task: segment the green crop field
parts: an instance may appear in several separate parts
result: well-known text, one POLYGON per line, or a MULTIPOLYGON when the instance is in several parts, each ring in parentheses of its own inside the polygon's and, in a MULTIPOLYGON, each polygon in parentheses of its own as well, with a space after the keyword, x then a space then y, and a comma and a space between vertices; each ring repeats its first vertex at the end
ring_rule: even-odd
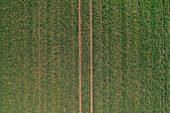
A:
POLYGON ((169 96, 169 89, 170 85, 168 72, 169 68, 169 0, 92 0, 92 9, 90 9, 91 0, 0 0, 1 27, 0 44, 1 50, 0 59, 0 113, 167 113, 170 111, 169 96), (91 49, 90 31, 92 28, 92 43, 93 47, 91 49), (93 83, 93 94, 91 92, 91 86, 93 83), (79 66, 81 66, 81 75, 80 73, 79 66), (81 88, 80 85, 80 74, 81 76, 81 88), (92 24, 91 23, 90 16, 92 16, 92 24), (79 8, 80 4, 81 6, 80 13, 79 8), (92 80, 91 71, 93 76, 92 80), (93 101, 93 107, 91 104, 93 101), (92 10, 92 15, 90 13, 92 10), (93 112, 91 110, 92 106, 93 112))

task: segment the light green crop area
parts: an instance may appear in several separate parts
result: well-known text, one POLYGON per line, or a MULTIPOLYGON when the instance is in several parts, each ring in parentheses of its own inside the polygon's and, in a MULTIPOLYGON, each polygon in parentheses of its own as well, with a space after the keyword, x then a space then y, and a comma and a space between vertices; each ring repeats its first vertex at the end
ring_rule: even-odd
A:
MULTIPOLYGON (((7 113, 79 113, 79 25, 79 4, 78 0, 40 0, 40 47, 39 44, 39 1, 23 0, 0 0, 1 12, 1 29, 0 42, 1 49, 0 60, 0 113, 7 113), (40 70, 40 79, 39 76, 39 68, 40 70)), ((168 0, 92 0, 92 5, 93 47, 93 107, 94 113, 166 113, 170 110, 168 105, 169 91, 168 75, 169 41, 168 36, 169 4, 168 0)), ((82 76, 82 113, 90 113, 91 105, 90 94, 91 89, 90 62, 90 0, 81 0, 81 28, 82 76)))
MULTIPOLYGON (((1 50, 1 108, 1 113, 34 113, 39 112, 39 44, 39 39, 38 35, 39 23, 39 4, 38 0, 36 1, 2 1, 2 11, 1 17, 2 17, 1 50)), ((78 6, 77 1, 64 1, 60 0, 56 1, 41 0, 40 17, 40 61, 41 65, 40 69, 41 81, 40 85, 41 87, 41 113, 59 112, 63 113, 64 112, 68 113, 71 112, 75 113, 78 112, 78 96, 79 92, 78 87, 78 45, 78 10, 78 6)))

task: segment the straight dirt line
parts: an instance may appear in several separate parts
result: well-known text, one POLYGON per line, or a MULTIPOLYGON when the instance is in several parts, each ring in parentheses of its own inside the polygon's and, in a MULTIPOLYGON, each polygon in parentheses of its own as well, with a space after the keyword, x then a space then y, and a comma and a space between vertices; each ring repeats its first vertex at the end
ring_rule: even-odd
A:
POLYGON ((39 38, 39 46, 38 44, 39 48, 39 113, 41 113, 41 74, 40 76, 41 72, 41 67, 40 56, 41 58, 40 53, 40 0, 39 1, 39 34, 38 32, 39 38))
MULTIPOLYGON (((100 0, 100 26, 101 30, 100 28, 101 34, 101 77, 104 77, 103 76, 102 69, 102 64, 103 66, 102 62, 103 64, 103 58, 102 60, 103 52, 102 54, 103 49, 102 51, 103 44, 102 35, 102 0, 100 0)), ((103 84, 103 78, 102 79, 101 81, 102 83, 101 88, 102 90, 103 84)), ((103 99, 102 100, 102 106, 103 104, 103 99)), ((103 93, 102 92, 102 96, 103 98, 103 93)), ((103 113, 103 108, 102 111, 103 113)))
MULTIPOLYGON (((34 17, 35 19, 34 15, 32 19, 33 23, 32 22, 33 29, 32 27, 33 31, 32 35, 33 39, 33 43, 32 50, 33 56, 32 54, 33 64, 32 69, 35 69, 35 63, 34 65, 35 59, 34 49, 35 37, 34 39, 35 34, 35 30, 34 27, 35 29, 34 24, 34 17)), ((35 97, 35 92, 34 91, 35 91, 33 87, 33 93, 32 96, 33 94, 32 105, 34 109, 35 97)), ((34 72, 33 71, 33 76, 35 76, 34 72)), ((34 14, 34 8, 33 10, 33 16, 34 14)), ((33 3, 33 7, 36 7, 34 5, 33 3)))
POLYGON ((100 21, 101 27, 100 25, 101 31, 101 71, 102 69, 102 49, 103 45, 102 38, 102 0, 100 0, 100 11, 101 9, 100 14, 100 21))
POLYGON ((163 103, 163 107, 164 113, 166 113, 166 104, 165 106, 166 102, 166 91, 165 78, 165 43, 164 30, 164 0, 162 0, 162 16, 163 20, 162 18, 163 30, 163 47, 164 45, 163 50, 164 62, 163 60, 164 64, 164 68, 163 77, 164 81, 163 85, 164 89, 163 93, 164 93, 163 103))
POLYGON ((81 95, 82 97, 81 90, 81 83, 82 85, 81 80, 81 0, 79 0, 79 113, 82 113, 82 98, 81 95))
POLYGON ((92 52, 93 54, 92 47, 93 49, 92 40, 92 0, 90 0, 90 47, 91 61, 91 113, 93 113, 93 58, 92 60, 93 57, 92 52))
MULTIPOLYGON (((45 111, 44 109, 45 113, 47 112, 47 88, 45 88, 45 111)), ((47 50, 46 52, 47 48, 47 38, 45 38, 45 52, 46 54, 47 55, 47 50)), ((44 2, 45 8, 45 12, 47 8, 46 5, 47 4, 46 0, 45 0, 45 4, 44 2)), ((45 68, 45 78, 47 75, 47 68, 45 68)), ((45 60, 45 64, 47 67, 47 59, 45 60)), ((47 84, 47 79, 45 79, 45 83, 47 84)), ((46 32, 46 27, 47 27, 45 23, 45 30, 46 32)), ((48 57, 46 56, 46 58, 48 57)))

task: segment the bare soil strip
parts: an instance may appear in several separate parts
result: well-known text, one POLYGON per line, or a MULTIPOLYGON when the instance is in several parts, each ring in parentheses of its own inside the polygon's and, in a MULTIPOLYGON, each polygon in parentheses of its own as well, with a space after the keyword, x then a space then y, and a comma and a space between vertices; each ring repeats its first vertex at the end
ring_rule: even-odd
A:
POLYGON ((41 113, 41 67, 40 56, 41 58, 40 53, 40 0, 39 1, 39 34, 38 32, 39 38, 39 46, 38 44, 39 48, 39 113, 41 113))
POLYGON ((79 113, 82 113, 82 98, 81 95, 82 97, 81 90, 81 0, 79 0, 79 113))
MULTIPOLYGON (((49 89, 45 88, 45 110, 44 108, 45 113, 47 113, 47 90, 49 89)), ((47 61, 48 63, 47 58, 47 38, 45 38, 45 53, 46 55, 45 64, 47 67, 47 61)), ((47 68, 45 68, 45 79, 46 77, 47 75, 47 68)), ((46 5, 46 0, 45 1, 44 3, 45 7, 45 12, 47 8, 46 5)), ((48 30, 46 29, 47 25, 45 23, 45 31, 48 30)), ((47 79, 46 79, 45 80, 45 84, 47 84, 47 79)), ((47 32, 46 33, 47 35, 47 32)))
POLYGON ((100 2, 100 21, 101 27, 100 25, 101 31, 101 71, 102 69, 102 48, 103 44, 102 39, 102 0, 100 2))
POLYGON ((93 49, 92 40, 92 0, 90 0, 90 47, 91 61, 91 113, 93 113, 93 60, 92 57, 93 59, 92 52, 93 54, 92 47, 93 49))
MULTIPOLYGON (((25 105, 25 112, 27 112, 27 106, 26 108, 27 105, 26 100, 27 102, 26 95, 26 87, 27 83, 26 85, 27 80, 26 82, 26 75, 25 77, 25 81, 24 79, 25 83, 24 81, 25 85, 24 95, 25 105)), ((24 39, 24 41, 24 50, 25 48, 26 43, 24 39)), ((26 63, 24 63, 24 69, 26 68, 25 65, 26 67, 26 63)), ((25 9, 27 8, 26 7, 24 2, 24 9, 25 9)), ((24 70, 24 76, 26 72, 24 70)), ((26 10, 24 10, 24 15, 25 13, 25 11, 26 10)), ((25 22, 24 20, 24 24, 25 26, 25 22)), ((24 33, 25 33, 25 32, 24 31, 24 33)))
MULTIPOLYGON (((103 52, 102 54, 103 49, 102 51, 103 44, 102 35, 102 0, 100 0, 100 21, 101 27, 100 25, 101 31, 101 74, 102 78, 101 83, 102 81, 101 90, 103 86, 103 79, 102 66, 102 58, 103 54, 102 56, 103 52)), ((103 99, 102 100, 102 106, 103 104, 103 99)), ((103 93, 102 92, 102 96, 103 98, 103 93)), ((102 111, 103 113, 103 108, 102 111)))
POLYGON ((163 52, 164 56, 163 54, 164 58, 164 69, 163 74, 164 84, 163 82, 164 92, 163 105, 163 107, 164 113, 166 113, 166 105, 165 107, 166 101, 166 92, 165 79, 165 43, 164 30, 164 0, 162 0, 162 16, 163 20, 162 18, 163 30, 163 39, 164 43, 163 41, 164 45, 163 43, 164 47, 163 50, 164 48, 163 52))

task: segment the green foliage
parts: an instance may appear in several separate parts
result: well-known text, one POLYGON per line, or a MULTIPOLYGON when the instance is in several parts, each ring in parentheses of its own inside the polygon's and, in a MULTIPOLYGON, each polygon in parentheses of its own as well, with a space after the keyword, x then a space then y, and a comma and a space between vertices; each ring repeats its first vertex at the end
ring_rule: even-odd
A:
MULTIPOLYGON (((164 112, 164 104, 165 106, 165 112, 169 111, 168 102, 169 95, 168 68, 169 62, 168 45, 169 41, 168 24, 169 17, 168 6, 168 0, 93 0, 93 73, 94 113, 106 112, 115 113, 113 112, 134 113, 151 113, 164 112)), ((41 0, 40 17, 40 40, 41 84, 41 112, 79 113, 79 41, 78 36, 79 32, 78 11, 78 0, 41 0)), ((39 33, 39 1, 21 1, 1 0, 1 28, 0 83, 0 108, 2 113, 11 112, 19 113, 32 112, 39 112, 39 33)), ((90 91, 91 87, 90 74, 90 0, 81 0, 81 15, 82 57, 82 112, 86 113, 90 112, 90 91)))

